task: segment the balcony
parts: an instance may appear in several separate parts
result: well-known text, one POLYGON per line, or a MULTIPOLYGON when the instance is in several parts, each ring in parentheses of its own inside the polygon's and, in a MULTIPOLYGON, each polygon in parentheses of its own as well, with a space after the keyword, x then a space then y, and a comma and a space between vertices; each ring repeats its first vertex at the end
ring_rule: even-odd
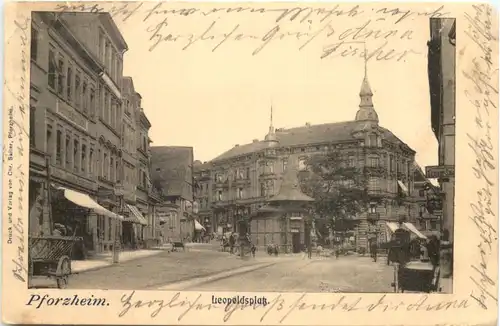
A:
POLYGON ((384 197, 386 196, 386 192, 381 189, 373 189, 368 188, 367 191, 368 196, 373 197, 384 197))
POLYGON ((367 215, 367 220, 370 221, 378 221, 380 218, 380 213, 376 212, 369 212, 367 215))
POLYGON ((385 167, 379 166, 373 167, 369 166, 365 166, 364 169, 364 173, 368 175, 378 177, 382 177, 386 176, 387 170, 385 167))

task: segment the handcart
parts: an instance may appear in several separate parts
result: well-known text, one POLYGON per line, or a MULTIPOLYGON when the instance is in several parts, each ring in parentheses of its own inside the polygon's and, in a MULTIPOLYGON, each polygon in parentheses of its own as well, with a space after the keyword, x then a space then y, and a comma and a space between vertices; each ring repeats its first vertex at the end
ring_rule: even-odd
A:
POLYGON ((436 292, 440 291, 439 284, 440 272, 439 265, 428 261, 412 260, 410 250, 409 232, 405 230, 399 229, 394 232, 394 236, 389 245, 389 251, 388 260, 393 263, 394 271, 394 280, 392 284, 395 292, 402 292, 406 291, 419 292, 436 292))
POLYGON ((398 278, 398 291, 402 292, 406 291, 425 292, 429 293, 432 292, 440 292, 439 284, 440 272, 439 266, 434 266, 429 262, 412 261, 400 267, 397 274, 398 278))
POLYGON ((29 276, 30 284, 32 278, 37 276, 52 278, 56 278, 57 287, 61 289, 66 288, 68 283, 68 279, 71 274, 71 256, 74 243, 83 239, 81 237, 69 236, 47 236, 33 237, 29 236, 29 246, 30 250, 29 255, 29 276))

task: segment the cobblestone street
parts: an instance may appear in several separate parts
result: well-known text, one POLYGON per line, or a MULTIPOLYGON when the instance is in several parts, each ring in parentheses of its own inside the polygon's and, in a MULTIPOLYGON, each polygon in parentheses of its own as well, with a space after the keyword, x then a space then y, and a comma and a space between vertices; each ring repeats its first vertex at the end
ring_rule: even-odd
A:
MULTIPOLYGON (((258 260, 242 260, 225 253, 206 251, 199 251, 177 252, 169 253, 165 251, 159 254, 148 257, 120 263, 116 265, 100 269, 71 275, 69 279, 68 288, 73 289, 155 289, 163 285, 188 279, 195 277, 205 276, 227 270, 233 269, 258 263, 258 260)), ((55 287, 55 281, 41 278, 33 281, 34 287, 55 287)))
MULTIPOLYGON (((68 289, 131 289, 142 290, 151 289, 209 291, 241 291, 316 292, 392 292, 391 284, 393 275, 392 267, 386 265, 384 257, 375 263, 368 257, 347 256, 338 258, 313 256, 311 260, 307 259, 303 255, 279 256, 258 255, 247 260, 242 260, 231 254, 211 251, 193 251, 184 252, 163 252, 147 257, 125 262, 105 268, 74 274, 70 277, 68 289)), ((36 287, 55 287, 54 280, 37 279, 32 283, 36 287)))
MULTIPOLYGON (((355 256, 341 257, 337 260, 333 258, 314 257, 310 260, 297 256, 292 259, 285 259, 280 263, 248 273, 198 285, 193 288, 182 288, 182 290, 217 291, 237 291, 300 292, 392 292, 391 282, 393 281, 393 266, 386 266, 385 257, 374 263, 369 257, 359 257, 355 256)), ((174 284, 171 288, 175 288, 174 284)))

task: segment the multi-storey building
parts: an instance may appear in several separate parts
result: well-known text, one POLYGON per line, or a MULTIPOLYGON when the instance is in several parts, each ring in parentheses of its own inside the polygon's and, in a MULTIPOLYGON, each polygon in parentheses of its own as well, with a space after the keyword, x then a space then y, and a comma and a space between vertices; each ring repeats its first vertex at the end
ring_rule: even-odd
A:
POLYGON ((454 178, 455 156, 455 69, 456 65, 455 28, 455 18, 445 19, 430 19, 430 29, 431 39, 428 43, 429 49, 428 59, 431 106, 431 126, 438 142, 438 166, 426 168, 427 177, 438 179, 441 188, 443 223, 443 235, 449 234, 449 241, 453 242, 455 177, 454 178))
POLYGON ((432 235, 440 237, 441 223, 441 200, 439 187, 435 185, 427 178, 420 166, 416 164, 414 172, 414 198, 418 211, 418 215, 416 221, 416 227, 422 234, 428 237, 432 235))
POLYGON ((136 239, 142 236, 142 228, 147 225, 147 221, 142 212, 137 209, 137 204, 136 193, 139 191, 137 187, 138 183, 137 167, 138 163, 137 154, 136 112, 140 106, 140 97, 136 91, 131 77, 124 77, 122 85, 122 94, 123 98, 122 105, 123 114, 122 131, 121 183, 123 195, 122 210, 122 214, 125 218, 121 234, 124 247, 133 247, 136 239))
POLYGON ((245 215, 252 214, 278 191, 290 155, 299 170, 306 169, 305 158, 310 155, 333 150, 341 152, 345 158, 345 164, 360 169, 368 181, 367 191, 373 200, 363 212, 354 217, 354 233, 358 247, 367 247, 370 235, 374 234, 381 242, 386 240, 386 232, 385 221, 397 221, 401 220, 414 221, 418 212, 411 195, 414 189, 414 165, 415 151, 388 130, 379 125, 379 119, 372 100, 373 95, 365 72, 360 93, 360 105, 353 121, 315 125, 307 124, 303 127, 275 130, 271 122, 268 134, 260 141, 256 139, 251 144, 238 145, 196 169, 195 179, 203 190, 201 197, 209 200, 208 204, 201 204, 201 212, 205 212, 210 204, 211 224, 221 229, 231 229, 238 232, 238 220, 245 215))
POLYGON ((206 231, 210 233, 218 231, 218 225, 212 225, 212 209, 211 204, 213 196, 211 184, 211 164, 207 162, 202 162, 197 160, 193 164, 193 173, 195 182, 194 187, 194 197, 199 206, 199 211, 198 215, 200 222, 205 227, 206 231))
POLYGON ((162 221, 162 233, 165 240, 179 241, 188 239, 192 239, 194 230, 196 209, 196 203, 194 203, 193 190, 193 147, 171 146, 159 146, 157 147, 152 147, 152 165, 153 183, 156 189, 158 189, 161 195, 162 201, 158 208, 158 214, 162 221))
POLYGON ((34 211, 30 226, 30 232, 49 232, 50 224, 57 223, 66 225, 84 238, 87 249, 93 251, 112 250, 115 226, 120 224, 112 222, 114 214, 98 215, 81 205, 74 205, 70 201, 56 200, 61 192, 53 191, 55 198, 49 201, 47 190, 51 187, 73 191, 80 203, 97 202, 109 212, 118 212, 119 204, 115 186, 119 179, 119 168, 121 152, 121 83, 123 54, 128 49, 125 42, 109 14, 83 14, 34 12, 32 22, 31 65, 30 154, 30 202, 34 211), (53 220, 48 219, 50 209, 52 214, 53 220))

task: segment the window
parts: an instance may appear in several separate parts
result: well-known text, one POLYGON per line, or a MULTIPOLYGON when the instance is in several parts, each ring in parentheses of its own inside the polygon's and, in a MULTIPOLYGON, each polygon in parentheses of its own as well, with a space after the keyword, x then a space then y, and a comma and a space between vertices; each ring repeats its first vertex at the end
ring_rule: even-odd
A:
POLYGON ((391 172, 394 171, 394 159, 392 155, 389 156, 389 160, 390 170, 391 172))
POLYGON ((36 61, 38 56, 38 32, 32 25, 31 30, 31 37, 30 52, 31 60, 36 61))
POLYGON ((81 103, 81 89, 80 91, 81 82, 79 74, 77 73, 75 76, 75 105, 78 109, 80 107, 81 103))
POLYGON ((62 132, 61 130, 57 130, 56 137, 56 162, 57 164, 61 164, 62 143, 62 132))
POLYGON ((114 167, 115 169, 114 163, 114 159, 112 156, 110 159, 110 176, 109 180, 111 181, 115 181, 115 174, 114 167))
POLYGON ((246 178, 249 179, 250 179, 250 168, 247 167, 246 170, 246 178))
POLYGON ((87 93, 87 82, 85 81, 83 82, 82 91, 82 105, 83 111, 84 113, 88 113, 87 93))
POLYGON ((369 146, 375 147, 378 146, 377 143, 377 136, 374 134, 373 134, 369 135, 369 137, 368 142, 369 146))
POLYGON ((108 157, 107 153, 104 153, 103 166, 103 178, 106 179, 107 179, 108 174, 108 170, 109 166, 107 165, 108 163, 108 157))
POLYGON ((288 162, 287 160, 283 160, 282 163, 282 170, 283 172, 286 171, 287 166, 288 162))
POLYGON ((380 178, 370 177, 368 181, 368 186, 369 190, 380 190, 379 179, 380 178))
POLYGON ((238 192, 237 195, 238 197, 236 198, 241 199, 243 198, 243 190, 242 188, 238 188, 238 192))
POLYGON ((56 68, 57 65, 56 61, 55 54, 53 50, 49 50, 49 57, 48 76, 48 85, 53 89, 55 89, 56 79, 56 73, 57 75, 56 68))
POLYGON ((66 92, 67 98, 70 102, 72 99, 72 68, 70 67, 69 66, 67 70, 66 87, 66 92))
POLYGON ((267 196, 267 191, 266 187, 264 183, 261 183, 260 188, 260 193, 261 197, 263 197, 267 196))
POLYGON ((100 115, 100 116, 104 121, 105 117, 105 114, 106 110, 105 105, 105 93, 104 89, 102 85, 100 85, 99 90, 99 96, 100 104, 99 104, 101 108, 100 115))
POLYGON ((423 217, 424 213, 425 215, 426 210, 425 205, 420 205, 419 208, 419 217, 423 217))
POLYGON ((86 164, 86 150, 87 148, 85 144, 82 144, 81 161, 81 171, 84 172, 85 172, 86 164))
POLYGON ((46 147, 47 145, 47 152, 51 153, 52 148, 52 135, 51 126, 49 125, 47 125, 47 131, 46 136, 47 142, 46 147))
POLYGON ((105 41, 104 36, 101 30, 99 30, 99 57, 102 63, 103 61, 104 63, 105 53, 105 41))
POLYGON ((96 90, 92 89, 90 91, 90 112, 91 116, 94 116, 95 114, 95 91, 96 90))
POLYGON ((116 175, 115 180, 116 182, 120 182, 122 178, 120 169, 119 168, 119 163, 118 158, 115 162, 115 171, 116 175))
POLYGON ((306 170, 306 162, 304 158, 300 158, 302 159, 299 159, 299 171, 303 171, 306 170))
POLYGON ((369 213, 374 213, 378 212, 376 210, 376 204, 372 203, 370 203, 369 209, 369 213))
POLYGON ((425 197, 425 190, 419 190, 419 197, 425 197))
POLYGON ((218 201, 222 201, 222 192, 220 189, 217 194, 217 199, 218 201))
POLYGON ((370 166, 373 167, 378 167, 379 165, 379 159, 377 158, 371 158, 370 161, 370 166))
POLYGON ((114 122, 115 114, 115 103, 114 99, 111 99, 110 112, 110 120, 109 122, 112 127, 116 126, 115 125, 115 120, 114 122))
POLYGON ((78 171, 78 166, 77 162, 78 156, 78 150, 79 144, 78 140, 75 139, 74 142, 73 155, 74 153, 73 158, 74 170, 77 171, 78 171))
POLYGON ((64 92, 64 77, 63 73, 64 69, 64 62, 62 58, 60 58, 58 62, 57 71, 58 69, 57 76, 58 76, 57 81, 58 84, 57 87, 58 94, 62 96, 64 92))
POLYGON ((36 136, 35 132, 36 128, 35 129, 36 119, 36 108, 34 107, 30 107, 30 126, 29 130, 30 140, 30 147, 35 146, 35 142, 36 136))
POLYGON ((274 173, 274 166, 273 162, 267 162, 268 171, 270 174, 274 173))
POLYGON ((354 158, 353 157, 349 157, 348 160, 348 167, 353 167, 355 166, 354 162, 354 158))
POLYGON ((93 175, 94 171, 93 167, 94 163, 94 150, 92 147, 89 152, 89 174, 92 175, 93 175))
POLYGON ((71 145, 71 140, 69 135, 67 135, 66 138, 66 156, 65 160, 67 161, 65 163, 68 167, 70 163, 71 154, 71 150, 70 143, 71 145))
POLYGON ((430 223, 430 229, 433 230, 437 230, 437 221, 433 220, 431 220, 430 223))

